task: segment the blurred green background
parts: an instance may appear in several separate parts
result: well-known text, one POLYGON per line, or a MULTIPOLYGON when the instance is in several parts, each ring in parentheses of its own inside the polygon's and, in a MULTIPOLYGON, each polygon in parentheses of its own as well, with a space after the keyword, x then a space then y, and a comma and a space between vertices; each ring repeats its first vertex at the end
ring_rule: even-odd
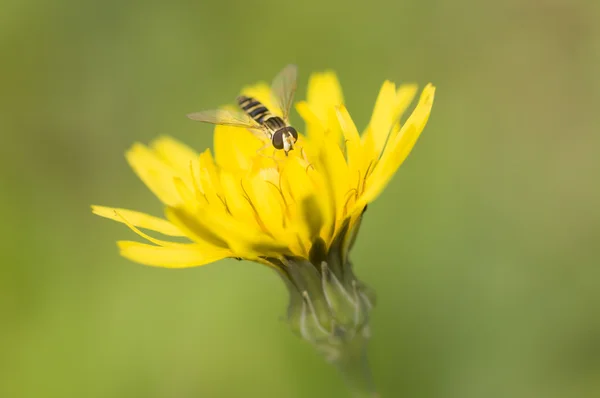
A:
POLYGON ((438 88, 431 120, 414 151, 381 198, 369 208, 353 257, 359 276, 379 293, 372 324, 371 364, 382 397, 600 397, 600 120, 600 7, 594 1, 536 0, 499 2, 455 1, 334 1, 262 2, 184 1, 160 2, 2 0, 0 18, 1 245, 0 286, 0 398, 66 397, 165 398, 230 397, 346 397, 342 379, 307 345, 292 334, 281 320, 287 303, 286 289, 274 273, 258 264, 230 261, 179 271, 143 267, 119 258, 114 240, 135 237, 123 226, 91 215, 89 204, 117 206, 161 214, 161 206, 128 167, 122 154, 135 141, 147 142, 160 135, 171 135, 201 150, 211 144, 211 128, 188 121, 184 114, 232 101, 242 85, 271 78, 289 61, 300 65, 300 99, 310 72, 331 68, 339 73, 350 112, 364 128, 383 79, 435 84, 438 88))

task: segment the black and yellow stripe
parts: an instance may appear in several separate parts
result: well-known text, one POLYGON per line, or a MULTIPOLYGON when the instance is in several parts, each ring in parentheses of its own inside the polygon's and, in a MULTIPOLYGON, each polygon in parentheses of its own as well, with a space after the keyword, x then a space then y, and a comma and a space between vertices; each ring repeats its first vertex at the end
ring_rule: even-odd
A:
POLYGON ((273 114, 259 101, 251 97, 244 96, 240 96, 237 100, 239 107, 254 120, 258 123, 267 127, 271 130, 275 131, 286 126, 285 122, 279 117, 273 114))

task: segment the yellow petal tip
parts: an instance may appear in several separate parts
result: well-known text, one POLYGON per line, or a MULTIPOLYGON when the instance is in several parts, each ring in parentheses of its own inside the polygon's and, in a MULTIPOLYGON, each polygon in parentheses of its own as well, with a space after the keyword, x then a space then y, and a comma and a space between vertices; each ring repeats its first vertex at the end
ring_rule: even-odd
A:
POLYGON ((96 205, 91 205, 91 209, 93 214, 103 217, 112 218, 112 211, 115 209, 107 207, 96 205))

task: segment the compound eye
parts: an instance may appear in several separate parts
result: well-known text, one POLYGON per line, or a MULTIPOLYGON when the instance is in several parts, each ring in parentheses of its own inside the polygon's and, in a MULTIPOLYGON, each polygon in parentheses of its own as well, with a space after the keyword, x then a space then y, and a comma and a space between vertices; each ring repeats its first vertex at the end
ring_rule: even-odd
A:
POLYGON ((291 133, 292 137, 294 138, 294 142, 296 142, 298 139, 298 133, 295 128, 290 126, 289 128, 288 126, 288 132, 291 133))
POLYGON ((283 130, 278 130, 280 131, 275 132, 272 137, 272 145, 277 149, 282 149, 284 148, 283 135, 283 130))

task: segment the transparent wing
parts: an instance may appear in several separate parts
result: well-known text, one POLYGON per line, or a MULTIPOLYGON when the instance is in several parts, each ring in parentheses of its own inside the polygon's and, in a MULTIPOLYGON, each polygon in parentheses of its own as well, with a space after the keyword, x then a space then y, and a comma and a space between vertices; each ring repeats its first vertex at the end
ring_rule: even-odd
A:
POLYGON ((207 110, 189 114, 186 116, 192 120, 213 124, 245 128, 247 129, 258 138, 264 141, 266 139, 270 139, 270 134, 265 129, 265 128, 246 115, 241 113, 225 110, 207 110))
POLYGON ((288 119, 289 113, 296 89, 297 69, 297 65, 289 64, 274 78, 272 85, 272 93, 274 101, 280 108, 284 119, 287 123, 288 119))
POLYGON ((195 121, 227 126, 242 127, 250 129, 257 129, 261 126, 248 116, 244 114, 227 110, 207 110, 189 114, 186 116, 195 121))

